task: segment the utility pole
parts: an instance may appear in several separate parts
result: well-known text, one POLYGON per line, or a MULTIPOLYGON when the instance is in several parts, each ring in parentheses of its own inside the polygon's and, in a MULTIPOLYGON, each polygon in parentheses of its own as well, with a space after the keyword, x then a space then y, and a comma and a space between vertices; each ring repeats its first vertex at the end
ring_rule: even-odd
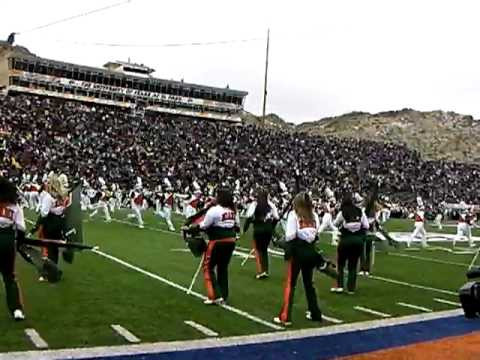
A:
POLYGON ((263 114, 262 112, 263 119, 264 124, 265 122, 266 110, 267 90, 268 72, 269 52, 269 47, 270 29, 268 29, 267 35, 266 54, 265 73, 264 89, 263 100, 263 114))

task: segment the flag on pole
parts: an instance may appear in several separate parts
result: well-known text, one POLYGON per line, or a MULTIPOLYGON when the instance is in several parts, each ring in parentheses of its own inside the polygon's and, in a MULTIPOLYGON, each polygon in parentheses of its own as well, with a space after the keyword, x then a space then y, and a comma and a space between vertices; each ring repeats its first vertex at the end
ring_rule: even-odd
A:
MULTIPOLYGON (((76 186, 71 194, 71 200, 70 205, 66 208, 65 215, 65 221, 64 236, 67 243, 84 244, 83 233, 83 228, 82 215, 80 203, 81 191, 81 185, 76 186)), ((63 253, 63 257, 65 261, 69 263, 73 263, 74 257, 74 249, 66 249, 63 253)))

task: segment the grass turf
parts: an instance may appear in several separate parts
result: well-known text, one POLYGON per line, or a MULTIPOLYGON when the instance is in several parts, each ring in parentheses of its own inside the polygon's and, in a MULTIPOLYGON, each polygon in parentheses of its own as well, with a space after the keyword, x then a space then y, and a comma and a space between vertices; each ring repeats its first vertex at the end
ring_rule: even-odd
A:
MULTIPOLYGON (((77 254, 75 265, 61 264, 66 278, 58 284, 39 283, 34 269, 22 260, 17 260, 17 273, 24 294, 28 319, 22 323, 13 323, 6 311, 0 312, 0 352, 30 350, 33 346, 24 335, 24 328, 35 328, 52 348, 78 347, 125 344, 125 340, 114 333, 110 324, 121 324, 145 342, 197 339, 205 335, 185 324, 184 320, 193 320, 217 332, 222 336, 243 335, 271 331, 272 329, 219 307, 207 307, 197 298, 90 252, 77 254)), ((99 245, 102 251, 187 288, 199 262, 187 251, 179 233, 169 233, 165 224, 148 211, 144 217, 147 228, 141 229, 122 222, 104 223, 100 217, 84 222, 84 233, 87 244, 99 245)), ((334 281, 319 273, 314 276, 320 306, 325 315, 339 319, 346 323, 374 319, 379 317, 354 310, 354 306, 363 306, 395 316, 414 314, 420 311, 399 306, 398 301, 429 308, 434 311, 451 309, 455 306, 435 302, 434 298, 458 302, 456 295, 395 284, 371 278, 359 278, 358 291, 354 296, 331 294, 329 290, 334 281)), ((378 276, 455 293, 465 281, 465 271, 473 255, 456 255, 439 251, 420 250, 415 252, 403 249, 376 253, 374 274, 378 276), (434 261, 455 262, 456 264, 439 263, 434 261)), ((261 281, 255 280, 255 262, 250 260, 242 267, 243 256, 234 256, 230 268, 230 305, 269 322, 281 308, 285 266, 281 257, 270 257, 270 279, 261 281)), ((312 323, 304 318, 306 303, 300 278, 296 290, 293 312, 293 329, 332 325, 328 322, 312 323)), ((412 231, 413 222, 405 220, 391 220, 386 227, 391 231, 412 231)), ((321 236, 320 249, 330 256, 334 256, 335 248, 329 245, 330 235, 321 236)), ((238 252, 246 254, 250 246, 251 233, 242 236, 237 246, 238 252)), ((203 281, 201 274, 194 287, 194 291, 204 294, 203 281)), ((126 213, 122 211, 115 214, 115 218, 125 221, 126 213)), ((178 229, 184 220, 175 215, 174 222, 178 229)), ((445 228, 443 232, 452 233, 455 228, 445 228)), ((1 288, 0 297, 5 297, 1 288)))

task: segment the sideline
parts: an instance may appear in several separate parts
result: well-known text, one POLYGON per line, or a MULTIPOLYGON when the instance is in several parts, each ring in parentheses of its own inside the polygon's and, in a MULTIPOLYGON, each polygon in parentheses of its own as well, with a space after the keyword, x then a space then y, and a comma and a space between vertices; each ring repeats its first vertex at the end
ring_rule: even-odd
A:
POLYGON ((440 320, 443 322, 449 318, 455 319, 463 314, 463 310, 450 310, 441 312, 412 315, 396 318, 384 319, 310 329, 294 330, 217 339, 213 338, 208 339, 152 343, 148 344, 132 345, 109 346, 78 349, 72 349, 37 351, 16 352, 0 354, 0 360, 29 360, 90 359, 102 357, 138 356, 144 359, 153 359, 156 354, 179 351, 223 348, 228 347, 238 347, 243 345, 268 344, 282 341, 303 340, 320 339, 324 337, 352 333, 358 338, 358 331, 381 329, 391 327, 392 331, 396 326, 420 324, 430 321, 440 320))

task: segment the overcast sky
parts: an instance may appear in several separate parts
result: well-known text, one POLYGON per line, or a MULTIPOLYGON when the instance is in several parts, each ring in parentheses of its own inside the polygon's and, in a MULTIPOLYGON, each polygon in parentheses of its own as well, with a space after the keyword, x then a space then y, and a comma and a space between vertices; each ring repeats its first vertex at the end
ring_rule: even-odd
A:
POLYGON ((273 112, 292 122, 308 121, 352 111, 378 112, 408 107, 420 110, 450 110, 480 118, 480 54, 478 17, 480 13, 480 2, 472 0, 436 1, 341 0, 329 1, 311 0, 282 1, 266 0, 222 1, 218 0, 174 0, 170 1, 136 0, 116 8, 37 31, 27 31, 35 26, 115 3, 122 0, 88 0, 76 1, 54 0, 2 1, 1 8, 0 36, 5 37, 12 31, 24 32, 17 37, 17 43, 27 47, 39 56, 98 67, 110 60, 131 60, 155 67, 157 77, 222 87, 228 84, 233 88, 249 91, 245 109, 257 114, 261 112, 264 69, 266 31, 269 26, 271 30, 268 112, 273 112), (196 47, 172 47, 138 48, 86 46, 73 43, 164 44, 254 38, 263 38, 254 42, 196 47))

